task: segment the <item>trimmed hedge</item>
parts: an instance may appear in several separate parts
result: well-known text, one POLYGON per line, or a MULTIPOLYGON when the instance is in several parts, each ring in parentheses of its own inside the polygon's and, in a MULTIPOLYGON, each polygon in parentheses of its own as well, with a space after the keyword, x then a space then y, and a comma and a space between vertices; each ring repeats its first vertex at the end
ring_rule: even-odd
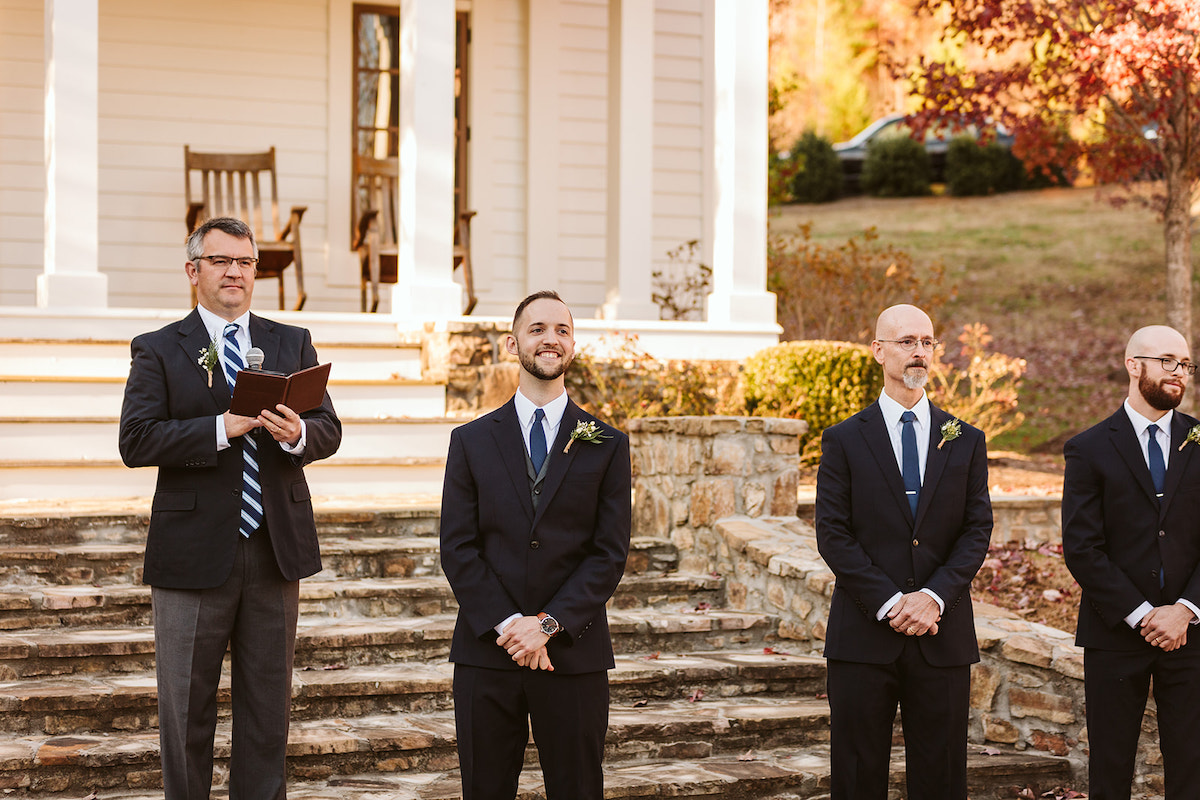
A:
POLYGON ((955 196, 979 196, 1017 190, 1021 188, 1024 181, 1024 172, 1022 164, 1009 150, 994 142, 983 145, 970 136, 955 137, 948 145, 946 160, 946 182, 948 191, 955 196))
POLYGON ((801 438, 802 458, 819 460, 819 440, 823 430, 863 409, 877 398, 883 386, 883 375, 869 348, 849 342, 814 340, 786 342, 760 351, 746 361, 743 374, 747 410, 751 415, 791 417, 808 421, 810 431, 801 438))
POLYGON ((862 171, 861 186, 867 194, 880 197, 901 197, 930 195, 931 191, 931 168, 929 156, 923 145, 908 137, 896 135, 878 138, 869 144, 862 171))
POLYGON ((798 203, 821 203, 834 201, 840 196, 843 182, 841 165, 830 142, 811 130, 803 134, 792 149, 792 160, 795 171, 791 180, 791 195, 798 203))

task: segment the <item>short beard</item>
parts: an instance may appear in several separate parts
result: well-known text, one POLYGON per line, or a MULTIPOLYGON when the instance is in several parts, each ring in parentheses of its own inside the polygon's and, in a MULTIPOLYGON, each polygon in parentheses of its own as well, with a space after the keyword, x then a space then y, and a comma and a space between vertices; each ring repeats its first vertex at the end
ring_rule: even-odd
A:
POLYGON ((1138 389, 1144 400, 1154 409, 1165 412, 1176 408, 1182 400, 1184 393, 1182 390, 1177 398, 1167 393, 1162 383, 1150 380, 1144 370, 1138 381, 1138 389))
POLYGON ((539 379, 548 381, 556 379, 564 374, 571 361, 565 357, 561 358, 559 364, 555 370, 546 370, 536 361, 536 350, 533 354, 523 351, 518 351, 518 357, 520 365, 526 372, 539 379))
POLYGON ((925 386, 928 380, 928 370, 924 367, 917 367, 909 366, 905 368, 903 375, 903 382, 905 387, 912 390, 921 389, 925 386), (919 368, 920 372, 916 371, 919 368))

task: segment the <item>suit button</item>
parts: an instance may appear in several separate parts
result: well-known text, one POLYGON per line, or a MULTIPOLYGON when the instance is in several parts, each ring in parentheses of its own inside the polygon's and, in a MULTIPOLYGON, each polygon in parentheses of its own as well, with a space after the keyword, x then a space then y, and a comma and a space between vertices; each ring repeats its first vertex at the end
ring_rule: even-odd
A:
POLYGON ((241 494, 241 490, 240 488, 236 488, 231 490, 231 494, 235 496, 237 496, 241 494))
POLYGON ((534 550, 538 549, 540 546, 540 542, 537 540, 532 540, 530 543, 530 548, 534 550))
POLYGON ((1150 574, 1152 578, 1157 578, 1158 576, 1158 570, 1151 570, 1150 574))
POLYGON ((540 495, 541 491, 541 486, 538 486, 533 489, 533 494, 536 495, 540 495))
POLYGON ((916 538, 912 540, 912 545, 913 547, 917 547, 919 546, 919 542, 916 538))
POLYGON ((1161 539, 1161 537, 1165 537, 1166 534, 1165 531, 1160 530, 1158 533, 1158 535, 1161 539))
POLYGON ((912 587, 915 586, 915 581, 913 578, 909 578, 905 580, 908 587, 912 587))

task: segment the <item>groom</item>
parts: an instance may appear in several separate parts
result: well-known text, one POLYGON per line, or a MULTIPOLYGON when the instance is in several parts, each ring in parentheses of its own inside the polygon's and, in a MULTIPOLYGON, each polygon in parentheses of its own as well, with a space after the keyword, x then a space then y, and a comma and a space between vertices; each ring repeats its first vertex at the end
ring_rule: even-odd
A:
POLYGON ((455 663, 453 692, 464 800, 512 800, 516 794, 531 722, 549 800, 603 800, 602 761, 609 706, 608 672, 615 664, 604 606, 622 577, 629 546, 631 523, 631 475, 628 437, 584 412, 566 396, 564 374, 574 355, 573 318, 558 294, 544 290, 528 297, 517 307, 506 347, 520 362, 519 387, 513 399, 499 409, 453 431, 449 445, 441 512, 441 561, 460 608, 449 657, 455 663))

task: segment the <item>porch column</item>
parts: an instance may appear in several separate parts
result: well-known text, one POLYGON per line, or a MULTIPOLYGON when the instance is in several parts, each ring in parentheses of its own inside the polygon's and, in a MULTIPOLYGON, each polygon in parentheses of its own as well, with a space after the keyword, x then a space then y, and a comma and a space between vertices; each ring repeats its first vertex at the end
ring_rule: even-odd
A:
POLYGON ((603 306, 604 319, 658 320, 659 313, 651 298, 653 190, 654 4, 643 0, 609 0, 609 103, 606 258, 606 300, 603 306))
POLYGON ((739 323, 775 324, 777 299, 766 288, 768 108, 767 83, 768 0, 715 0, 712 16, 713 57, 711 78, 713 89, 713 291, 708 298, 708 322, 739 323))
POLYGON ((441 0, 401 0, 400 5, 400 65, 398 282, 392 296, 392 314, 402 320, 427 321, 462 315, 463 291, 453 280, 453 216, 455 21, 455 5, 441 0))
POLYGON ((44 0, 45 35, 44 130, 46 188, 44 214, 44 271, 37 279, 36 295, 38 307, 107 307, 107 277, 98 270, 98 0, 44 0))

